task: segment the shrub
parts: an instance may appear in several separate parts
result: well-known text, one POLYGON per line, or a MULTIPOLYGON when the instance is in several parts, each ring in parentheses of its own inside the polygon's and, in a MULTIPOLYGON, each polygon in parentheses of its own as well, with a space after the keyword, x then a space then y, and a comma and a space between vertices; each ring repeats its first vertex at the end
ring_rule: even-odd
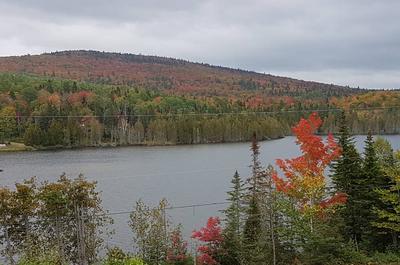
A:
POLYGON ((142 259, 136 257, 132 257, 125 253, 119 248, 113 248, 108 251, 106 260, 103 265, 146 265, 142 259))

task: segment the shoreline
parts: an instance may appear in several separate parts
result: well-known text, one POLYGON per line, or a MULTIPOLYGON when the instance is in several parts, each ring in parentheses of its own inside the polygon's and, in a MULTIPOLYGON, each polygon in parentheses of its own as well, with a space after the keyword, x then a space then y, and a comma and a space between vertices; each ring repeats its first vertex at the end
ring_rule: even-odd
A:
MULTIPOLYGON (((219 142, 197 143, 180 144, 174 143, 170 143, 158 144, 154 143, 132 144, 124 144, 122 145, 110 143, 103 143, 99 145, 93 146, 51 146, 47 147, 39 146, 40 147, 27 146, 22 143, 12 143, 21 146, 20 148, 0 148, 0 155, 3 153, 26 152, 54 151, 71 150, 97 149, 101 149, 133 147, 157 147, 180 146, 188 146, 203 145, 226 144, 230 144, 251 142, 251 140, 245 140, 243 141, 227 141, 219 142)), ((282 139, 290 135, 287 135, 274 138, 260 139, 259 142, 268 141, 282 139)))
MULTIPOLYGON (((186 146, 205 145, 224 144, 247 143, 251 142, 251 140, 246 140, 242 141, 223 141, 219 142, 197 143, 186 143, 182 144, 172 143, 166 143, 162 144, 158 143, 154 143, 130 144, 121 144, 123 145, 112 143, 103 143, 98 145, 92 146, 50 146, 46 147, 42 146, 27 146, 23 143, 11 142, 11 145, 4 147, 0 147, 0 155, 3 153, 26 152, 45 151, 52 151, 73 150, 96 149, 102 149, 132 147, 157 147, 180 146, 186 146)), ((288 136, 293 136, 291 134, 272 138, 260 139, 259 142, 268 141, 282 139, 288 136)), ((373 136, 384 135, 400 135, 395 133, 386 133, 384 134, 377 134, 373 136)), ((323 137, 329 135, 324 133, 325 134, 316 134, 323 137)), ((353 134, 356 135, 368 135, 363 133, 353 134)), ((335 133, 332 134, 335 135, 335 133)))

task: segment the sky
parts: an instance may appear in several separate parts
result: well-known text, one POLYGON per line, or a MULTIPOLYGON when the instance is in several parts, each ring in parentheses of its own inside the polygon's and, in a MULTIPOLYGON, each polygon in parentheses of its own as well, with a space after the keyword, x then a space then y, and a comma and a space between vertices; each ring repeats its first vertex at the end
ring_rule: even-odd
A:
POLYGON ((130 53, 165 56, 297 78, 365 88, 400 88, 400 1, 396 0, 212 0, 61 0, 0 0, 0 56, 35 54, 46 52, 81 49, 130 53))

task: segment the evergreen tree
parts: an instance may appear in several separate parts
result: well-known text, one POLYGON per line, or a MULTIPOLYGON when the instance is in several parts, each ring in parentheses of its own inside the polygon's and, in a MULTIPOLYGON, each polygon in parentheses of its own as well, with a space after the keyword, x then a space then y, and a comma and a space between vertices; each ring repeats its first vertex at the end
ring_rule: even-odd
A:
POLYGON ((43 144, 43 133, 39 126, 35 124, 30 124, 26 130, 24 136, 24 144, 30 146, 39 146, 43 144))
POLYGON ((61 145, 64 143, 64 133, 63 124, 60 122, 56 121, 52 121, 52 122, 47 132, 46 143, 48 146, 52 146, 61 145))
POLYGON ((224 239, 223 244, 223 248, 225 251, 225 256, 223 260, 222 259, 222 264, 231 265, 237 265, 241 264, 242 245, 241 226, 242 200, 242 190, 243 184, 240 176, 237 171, 236 171, 231 182, 233 184, 232 191, 228 191, 228 201, 230 201, 230 206, 224 211, 226 218, 226 225, 223 232, 224 239))
POLYGON ((263 260, 262 254, 264 254, 261 249, 260 238, 262 230, 262 224, 260 206, 260 201, 261 197, 260 190, 261 186, 262 170, 261 164, 259 160, 259 146, 256 133, 253 133, 251 146, 252 164, 249 166, 252 170, 252 174, 248 181, 249 186, 245 195, 245 199, 247 203, 246 218, 244 226, 243 237, 244 258, 245 258, 247 264, 258 264, 263 260))
POLYGON ((337 190, 345 193, 349 194, 351 187, 355 184, 354 182, 361 177, 361 158, 357 151, 355 146, 353 137, 350 135, 349 128, 347 124, 346 116, 344 112, 342 112, 341 119, 341 125, 339 131, 338 143, 341 149, 341 155, 334 163, 332 167, 333 169, 332 180, 337 190))
POLYGON ((359 217, 362 221, 361 226, 363 240, 366 247, 372 250, 383 250, 390 241, 389 237, 382 232, 384 231, 374 228, 371 224, 377 220, 377 217, 373 210, 377 208, 380 209, 387 207, 379 198, 378 194, 376 191, 385 187, 391 182, 381 169, 374 145, 374 140, 370 131, 365 142, 365 146, 362 172, 363 174, 362 185, 359 191, 359 200, 361 204, 359 210, 359 217))
POLYGON ((393 183, 387 188, 381 188, 377 190, 379 195, 379 199, 385 204, 389 206, 381 209, 376 208, 375 212, 379 218, 372 224, 376 227, 385 229, 389 231, 392 236, 393 246, 397 248, 398 246, 398 239, 400 232, 400 151, 398 151, 392 167, 386 170, 387 175, 391 177, 393 183))
POLYGON ((15 114, 15 109, 12 107, 6 107, 0 110, 0 143, 4 143, 9 141, 11 140, 13 135, 16 133, 17 125, 16 121, 13 117, 15 114))
POLYGON ((243 239, 244 259, 246 260, 246 264, 260 264, 264 259, 263 255, 265 254, 262 249, 261 241, 260 240, 260 236, 262 231, 261 226, 261 213, 257 197, 253 194, 250 199, 250 201, 247 209, 245 226, 244 224, 243 239))
POLYGON ((361 224, 362 220, 358 216, 358 212, 360 209, 360 195, 362 196, 361 190, 363 187, 362 176, 363 178, 362 169, 362 161, 360 156, 356 149, 353 138, 350 134, 345 113, 342 112, 340 123, 341 125, 339 131, 338 143, 341 149, 341 156, 332 164, 333 173, 331 176, 333 182, 335 186, 336 191, 344 193, 348 196, 346 205, 341 209, 340 214, 344 221, 344 225, 342 233, 345 238, 358 242, 361 240, 361 224))

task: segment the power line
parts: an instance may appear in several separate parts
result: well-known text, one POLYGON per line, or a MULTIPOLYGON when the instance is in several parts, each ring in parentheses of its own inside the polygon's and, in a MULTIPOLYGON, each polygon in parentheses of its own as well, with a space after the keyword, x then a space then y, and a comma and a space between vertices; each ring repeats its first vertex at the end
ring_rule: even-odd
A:
MULTIPOLYGON (((165 210, 185 209, 190 208, 204 207, 213 206, 225 205, 231 203, 228 201, 215 201, 217 202, 199 203, 184 205, 166 207, 165 210)), ((109 216, 124 215, 131 214, 133 210, 121 210, 123 211, 110 212, 94 215, 97 216, 109 216)), ((389 188, 393 186, 394 185, 380 185, 382 186, 372 187, 364 186, 361 188, 356 188, 350 189, 353 191, 371 191, 371 188, 382 188, 380 189, 389 188)), ((59 217, 64 220, 74 219, 76 217, 59 217)), ((328 191, 331 190, 335 190, 335 187, 325 187, 324 189, 328 191)), ((31 222, 34 223, 46 222, 45 220, 41 220, 43 221, 31 222)), ((89 216, 90 219, 93 216, 89 216)), ((47 219, 51 219, 53 217, 51 217, 47 219)))
POLYGON ((376 107, 354 108, 345 109, 341 108, 317 109, 291 110, 270 111, 240 112, 231 112, 209 113, 171 113, 165 114, 161 113, 157 114, 115 114, 93 115, 11 115, 1 116, 0 118, 111 118, 134 117, 170 117, 193 116, 230 116, 237 115, 235 116, 258 115, 278 114, 291 113, 296 113, 319 112, 321 113, 326 112, 336 112, 345 110, 348 111, 364 111, 383 110, 387 110, 400 109, 400 106, 396 106, 384 107, 376 107))

